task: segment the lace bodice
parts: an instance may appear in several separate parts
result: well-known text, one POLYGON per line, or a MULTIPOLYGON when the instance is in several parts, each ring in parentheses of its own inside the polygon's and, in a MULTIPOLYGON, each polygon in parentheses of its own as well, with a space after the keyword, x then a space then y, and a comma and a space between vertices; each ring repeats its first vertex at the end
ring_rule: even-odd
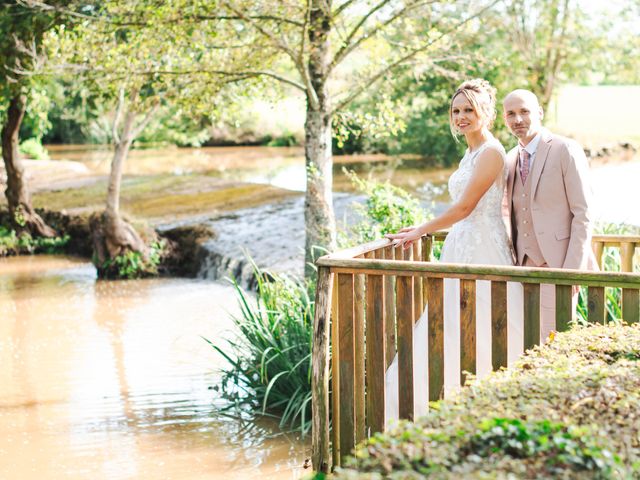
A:
MULTIPOLYGON (((455 263, 512 264, 511 248, 504 223, 502 219, 502 203, 507 176, 506 161, 503 167, 503 173, 485 193, 469 216, 455 224, 451 229, 448 235, 443 248, 442 261, 455 263)), ((502 159, 506 160, 506 153, 499 141, 492 137, 474 151, 467 150, 459 165, 458 169, 449 177, 448 186, 452 200, 456 202, 460 199, 472 176, 476 161, 486 148, 493 148, 500 152, 502 159)))

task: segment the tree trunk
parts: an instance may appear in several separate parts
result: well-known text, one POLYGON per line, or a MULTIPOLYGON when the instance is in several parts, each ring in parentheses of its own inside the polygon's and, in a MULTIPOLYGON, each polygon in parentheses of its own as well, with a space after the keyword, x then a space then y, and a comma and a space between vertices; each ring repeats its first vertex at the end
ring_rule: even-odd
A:
POLYGON ((26 109, 26 99, 24 95, 17 95, 10 100, 6 121, 1 131, 2 145, 2 154, 6 170, 7 180, 7 187, 5 192, 14 229, 19 233, 26 232, 33 236, 52 237, 56 236, 56 232, 44 222, 40 216, 35 212, 31 204, 31 199, 24 176, 24 168, 20 159, 18 151, 19 141, 18 134, 26 109))
POLYGON ((146 259, 148 253, 146 245, 134 228, 121 218, 119 211, 119 201, 121 186, 123 164, 128 155, 133 139, 133 123, 135 119, 135 112, 130 110, 126 115, 122 134, 116 144, 110 172, 106 208, 102 214, 92 216, 90 223, 94 247, 94 263, 98 271, 98 276, 102 278, 117 277, 118 273, 116 268, 109 261, 128 252, 141 252, 146 259))
POLYGON ((335 222, 332 198, 332 162, 331 105, 326 83, 328 75, 329 57, 329 35, 331 27, 331 1, 313 0, 311 6, 309 31, 310 53, 308 67, 311 84, 313 91, 307 92, 307 107, 305 127, 305 154, 307 181, 305 201, 305 277, 309 279, 315 278, 315 270, 312 265, 315 259, 326 251, 334 250, 336 246, 335 222))

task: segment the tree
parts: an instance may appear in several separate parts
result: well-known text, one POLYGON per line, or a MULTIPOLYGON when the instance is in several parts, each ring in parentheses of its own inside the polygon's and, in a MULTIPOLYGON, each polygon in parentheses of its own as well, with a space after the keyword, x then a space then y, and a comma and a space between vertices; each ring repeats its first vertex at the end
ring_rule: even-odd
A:
MULTIPOLYGON (((207 51, 205 39, 224 34, 215 23, 202 19, 198 29, 181 28, 180 18, 170 18, 173 11, 154 1, 142 1, 132 4, 114 0, 102 2, 98 7, 85 9, 82 20, 72 32, 61 29, 51 36, 50 45, 58 60, 58 67, 74 70, 76 78, 102 97, 104 103, 113 104, 113 116, 111 136, 114 152, 109 177, 105 211, 90 220, 94 244, 94 260, 100 276, 114 276, 118 274, 112 260, 130 252, 141 253, 145 259, 149 251, 147 246, 135 229, 120 214, 120 200, 123 166, 134 141, 148 125, 160 107, 189 98, 193 100, 197 94, 199 103, 210 104, 225 84, 247 76, 226 74, 234 70, 233 64, 238 58, 229 50, 207 51), (218 69, 226 69, 224 76, 209 68, 213 65, 218 69)), ((246 55, 239 59, 243 64, 248 59, 246 55)))
POLYGON ((305 152, 307 183, 305 202, 305 276, 314 277, 313 263, 318 251, 335 249, 335 223, 332 202, 332 121, 334 116, 373 85, 386 79, 390 73, 421 55, 423 62, 433 65, 448 57, 448 51, 455 39, 451 34, 461 29, 497 1, 465 2, 408 0, 404 1, 387 0, 371 1, 345 0, 335 7, 330 0, 289 1, 273 2, 261 1, 219 0, 219 16, 226 15, 229 20, 255 32, 265 40, 268 46, 281 54, 282 60, 278 70, 263 73, 302 91, 306 97, 305 152), (355 50, 361 54, 361 69, 354 61, 347 69, 343 68, 355 50), (391 42, 382 42, 383 37, 391 42))
MULTIPOLYGON (((0 35, 3 40, 0 48, 0 100, 7 105, 1 132, 2 154, 7 176, 7 187, 5 191, 11 218, 16 231, 28 233, 34 236, 52 237, 57 233, 44 222, 32 207, 30 192, 24 174, 24 167, 18 155, 19 133, 31 93, 37 79, 29 74, 45 61, 45 54, 43 40, 46 33, 61 23, 63 17, 54 10, 35 10, 29 7, 26 1, 8 0, 0 8, 0 35)), ((51 3, 57 6, 66 6, 71 2, 63 0, 56 0, 51 3)))

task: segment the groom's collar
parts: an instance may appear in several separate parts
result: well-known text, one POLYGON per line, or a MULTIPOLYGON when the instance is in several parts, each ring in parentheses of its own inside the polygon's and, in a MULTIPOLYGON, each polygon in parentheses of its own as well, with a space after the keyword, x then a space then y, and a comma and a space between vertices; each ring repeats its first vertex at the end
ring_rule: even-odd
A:
POLYGON ((540 130, 532 140, 525 146, 518 142, 518 151, 525 149, 532 157, 537 150, 540 141, 545 130, 540 130))

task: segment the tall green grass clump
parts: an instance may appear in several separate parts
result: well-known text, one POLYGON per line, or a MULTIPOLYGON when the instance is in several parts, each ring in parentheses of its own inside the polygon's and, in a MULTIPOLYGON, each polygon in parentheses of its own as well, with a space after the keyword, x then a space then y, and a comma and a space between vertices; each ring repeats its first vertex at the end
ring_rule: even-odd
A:
MULTIPOLYGON (((622 319, 621 300, 621 288, 605 288, 605 305, 607 321, 618 321, 622 319)), ((594 232, 602 234, 625 235, 640 235, 640 227, 627 224, 605 223, 600 223, 595 225, 594 232)), ((602 263, 602 270, 609 272, 621 271, 621 260, 619 248, 607 247, 603 250, 602 263)), ((588 288, 581 287, 579 292, 577 308, 577 323, 584 325, 588 324, 588 288)), ((637 259, 634 263, 634 273, 640 270, 637 259)))
POLYGON ((264 272, 252 262, 258 291, 255 299, 233 280, 242 315, 232 318, 239 332, 236 339, 228 341, 226 346, 220 347, 204 339, 227 360, 228 365, 222 372, 222 390, 224 397, 239 405, 247 405, 262 414, 280 416, 280 427, 287 427, 307 433, 311 425, 311 357, 314 304, 307 285, 304 281, 282 274, 273 274, 264 272))

